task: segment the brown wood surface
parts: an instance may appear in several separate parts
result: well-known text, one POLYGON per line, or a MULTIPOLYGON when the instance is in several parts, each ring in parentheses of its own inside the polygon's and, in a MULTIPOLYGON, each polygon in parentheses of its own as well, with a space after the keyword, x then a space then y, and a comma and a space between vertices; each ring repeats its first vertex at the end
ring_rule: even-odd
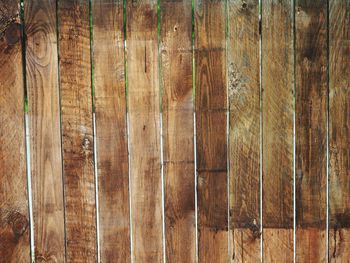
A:
POLYGON ((33 201, 35 257, 39 261, 46 261, 63 262, 65 255, 64 212, 62 172, 60 116, 58 74, 57 36, 56 19, 56 1, 50 0, 28 0, 25 5, 25 11, 26 55, 26 74, 28 98, 29 131, 30 135, 31 170, 33 201))
POLYGON ((164 178, 165 208, 166 262, 183 262, 184 258, 188 262, 195 262, 195 244, 196 240, 195 215, 194 147, 193 142, 194 138, 192 84, 192 14, 191 1, 184 0, 175 2, 170 0, 160 2, 161 21, 160 19, 161 65, 163 97, 162 99, 164 150, 164 178))
POLYGON ((93 144, 91 82, 90 40, 89 21, 89 0, 59 0, 59 30, 60 70, 61 101, 63 148, 65 211, 66 239, 66 259, 70 262, 95 262, 97 257, 95 191, 95 186, 93 156, 93 144))
POLYGON ((327 97, 327 1, 321 0, 297 0, 295 8, 295 27, 296 77, 295 81, 296 93, 296 190, 296 262, 325 262, 326 250, 326 167, 327 97))
POLYGON ((134 262, 162 262, 163 258, 162 225, 162 191, 160 163, 160 100, 159 77, 158 50, 157 25, 157 0, 133 1, 129 0, 127 4, 127 26, 126 30, 128 74, 128 104, 130 135, 130 156, 131 190, 132 234, 133 258, 134 262))
POLYGON ((349 72, 350 64, 350 1, 346 0, 338 0, 334 1, 330 1, 329 26, 329 79, 330 83, 329 90, 329 158, 330 162, 329 187, 329 206, 330 210, 329 221, 329 256, 331 262, 348 262, 350 259, 350 163, 350 76, 349 72))
POLYGON ((0 262, 9 263, 26 262, 30 262, 29 227, 26 168, 24 116, 24 94, 23 71, 21 44, 21 30, 19 1, 6 0, 0 2, 0 113, 0 203, 0 262))
POLYGON ((195 1, 195 77, 196 136, 198 188, 198 262, 227 262, 228 256, 228 209, 227 176, 227 119, 226 115, 227 105, 225 31, 226 26, 225 11, 225 1, 195 1))
POLYGON ((93 23, 93 51, 96 124, 96 133, 99 200, 99 227, 101 262, 130 262, 130 230, 128 160, 126 117, 125 77, 124 68, 124 41, 123 18, 123 1, 114 0, 93 1, 92 9, 93 23))
POLYGON ((259 4, 257 0, 243 1, 237 1, 229 0, 228 5, 228 21, 229 25, 228 38, 228 91, 230 111, 230 127, 229 131, 230 163, 230 256, 231 262, 260 262, 260 256, 260 142, 260 98, 259 75, 259 4))
POLYGON ((293 179, 294 175, 293 162, 294 155, 293 120, 293 92, 294 69, 293 58, 293 22, 291 1, 287 0, 282 1, 272 0, 263 1, 262 8, 262 89, 263 143, 262 147, 263 155, 263 230, 263 262, 293 262, 293 179))

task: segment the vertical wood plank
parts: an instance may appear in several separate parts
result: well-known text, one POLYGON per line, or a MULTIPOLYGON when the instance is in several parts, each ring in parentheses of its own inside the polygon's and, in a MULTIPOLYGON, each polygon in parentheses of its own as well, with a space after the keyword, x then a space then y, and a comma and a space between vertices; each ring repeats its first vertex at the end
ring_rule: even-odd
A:
POLYGON ((259 75, 260 60, 259 49, 259 1, 255 0, 244 1, 228 0, 229 25, 228 50, 228 85, 230 113, 230 146, 230 215, 231 243, 233 247, 230 252, 232 262, 260 262, 260 256, 260 135, 260 98, 259 75))
POLYGON ((132 238, 133 252, 132 256, 135 262, 162 262, 163 258, 162 225, 162 191, 160 163, 160 107, 158 51, 157 20, 157 0, 133 1, 127 0, 127 51, 128 73, 128 102, 130 133, 130 144, 131 202, 133 234, 132 238))
POLYGON ((227 106, 226 75, 225 30, 226 23, 225 14, 225 1, 195 1, 195 72, 196 77, 195 90, 196 132, 198 191, 198 262, 227 262, 228 256, 228 228, 227 167, 227 120, 226 116, 227 106))
POLYGON ((130 262, 130 231, 128 165, 127 132, 126 125, 126 107, 124 61, 123 1, 120 0, 100 0, 92 2, 93 27, 93 51, 95 95, 96 129, 97 158, 99 198, 99 218, 101 262, 130 262))
POLYGON ((161 66, 163 89, 162 107, 163 111, 164 157, 165 226, 166 238, 166 262, 183 262, 184 258, 188 262, 195 262, 195 239, 196 235, 195 222, 195 190, 193 142, 194 138, 193 115, 192 84, 192 8, 191 1, 184 0, 176 2, 169 0, 160 2, 161 21, 161 66))
POLYGON ((296 77, 295 81, 296 89, 296 214, 297 218, 296 241, 296 262, 325 262, 326 248, 326 164, 327 100, 327 1, 321 0, 297 0, 295 14, 296 40, 295 44, 296 50, 296 77))
POLYGON ((89 18, 89 0, 59 0, 59 14, 60 30, 59 34, 60 60, 61 104, 62 119, 64 178, 65 210, 66 238, 66 257, 68 262, 95 262, 97 254, 96 243, 95 183, 94 176, 93 153, 92 111, 91 82, 90 43, 89 18))
POLYGON ((292 31, 293 21, 291 1, 266 0, 262 4, 262 74, 263 126, 263 214, 263 262, 293 262, 293 173, 293 154, 294 150, 293 137, 293 80, 294 75, 293 56, 293 38, 292 31))
POLYGON ((31 153, 31 168, 33 203, 35 256, 36 260, 50 260, 63 262, 65 257, 64 214, 61 145, 60 118, 58 72, 56 8, 56 1, 39 0, 41 1, 28 0, 25 4, 25 21, 27 42, 26 49, 26 70, 27 82, 29 126, 31 153))
POLYGON ((347 262, 350 257, 350 174, 350 76, 349 72, 350 64, 350 1, 346 0, 329 1, 329 44, 329 78, 330 82, 329 91, 329 154, 330 165, 329 186, 329 206, 330 210, 329 221, 329 254, 331 262, 347 262))
POLYGON ((25 149, 24 106, 23 68, 22 59, 21 38, 20 5, 19 1, 6 0, 0 2, 0 108, 0 201, 0 261, 5 262, 30 262, 29 225, 26 170, 25 149))

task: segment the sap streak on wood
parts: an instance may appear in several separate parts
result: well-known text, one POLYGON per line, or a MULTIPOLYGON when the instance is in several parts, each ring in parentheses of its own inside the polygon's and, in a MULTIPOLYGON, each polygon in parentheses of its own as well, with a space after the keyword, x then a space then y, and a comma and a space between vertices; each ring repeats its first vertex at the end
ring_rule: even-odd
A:
POLYGON ((162 236, 162 204, 160 162, 160 105, 158 69, 157 14, 157 0, 146 0, 144 1, 127 1, 127 51, 128 73, 128 105, 130 121, 131 187, 131 201, 133 236, 132 240, 133 246, 133 258, 135 262, 162 262, 163 257, 162 236))
POLYGON ((330 224, 329 232, 330 238, 330 242, 329 253, 331 262, 345 262, 349 260, 350 254, 350 188, 350 76, 349 72, 350 64, 350 1, 344 0, 337 0, 335 1, 330 1, 329 27, 330 47, 329 76, 330 80, 329 95, 330 110, 329 115, 329 138, 330 178, 329 186, 330 224))
POLYGON ((197 138, 196 136, 197 154, 198 198, 198 262, 227 262, 228 254, 228 247, 227 174, 227 138, 226 133, 227 122, 226 117, 227 103, 226 80, 225 31, 225 1, 213 1, 206 0, 195 2, 195 42, 196 96, 195 101, 197 138))
POLYGON ((21 28, 19 14, 19 1, 7 0, 0 2, 0 107, 0 201, 0 262, 30 262, 29 230, 29 226, 26 171, 25 150, 24 107, 23 95, 24 90, 23 79, 21 40, 21 28))
POLYGON ((262 11, 262 74, 263 104, 263 206, 263 257, 265 262, 293 262, 293 139, 293 68, 293 39, 292 30, 293 22, 291 1, 268 0, 263 2, 262 11))
POLYGON ((230 218, 231 240, 230 257, 233 262, 260 262, 260 188, 259 184, 260 170, 260 100, 259 77, 259 13, 257 0, 243 1, 229 0, 228 5, 229 24, 228 53, 228 85, 230 113, 230 202, 230 218))
POLYGON ((96 233, 95 188, 93 157, 92 112, 91 83, 89 13, 89 0, 60 0, 59 4, 60 40, 60 69, 62 120, 64 175, 65 210, 67 262, 96 262, 96 233))
POLYGON ((165 206, 166 256, 167 262, 183 262, 184 258, 188 262, 195 262, 195 191, 193 139, 194 134, 193 121, 192 76, 192 26, 191 1, 184 0, 176 2, 171 1, 161 1, 161 57, 161 66, 163 89, 163 120, 164 150, 165 206))
POLYGON ((62 173, 61 142, 59 96, 56 15, 56 1, 39 0, 41 1, 28 0, 25 5, 25 21, 27 42, 26 51, 26 73, 28 97, 29 104, 28 108, 30 131, 32 191, 33 195, 34 233, 35 241, 35 258, 39 261, 63 262, 65 257, 63 188, 62 173))
POLYGON ((326 157, 327 81, 327 2, 322 0, 297 0, 295 14, 296 40, 296 77, 295 81, 296 89, 296 209, 297 228, 296 233, 296 254, 297 262, 324 262, 326 251, 325 233, 326 223, 326 157))
POLYGON ((93 22, 93 50, 95 97, 97 156, 99 194, 99 218, 101 262, 130 262, 129 205, 128 160, 126 117, 126 105, 124 71, 124 42, 123 19, 123 1, 115 0, 99 0, 93 2, 92 8, 93 22))

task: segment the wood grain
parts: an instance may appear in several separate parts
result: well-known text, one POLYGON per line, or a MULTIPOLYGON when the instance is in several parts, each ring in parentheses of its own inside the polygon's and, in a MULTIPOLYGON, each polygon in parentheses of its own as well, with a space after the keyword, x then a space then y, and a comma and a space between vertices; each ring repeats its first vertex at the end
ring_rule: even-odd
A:
POLYGON ((15 1, 6 0, 0 2, 0 113, 0 211, 0 262, 30 262, 29 227, 26 169, 25 152, 24 106, 24 94, 23 71, 21 44, 21 27, 19 13, 20 12, 19 1, 15 1))
POLYGON ((350 78, 349 70, 350 64, 350 1, 344 0, 338 0, 336 1, 330 1, 329 26, 329 79, 330 83, 329 90, 329 158, 330 162, 329 187, 329 207, 330 211, 329 220, 329 233, 330 237, 329 254, 331 262, 347 262, 350 258, 350 245, 349 241, 350 235, 350 176, 350 78))
POLYGON ((58 74, 56 8, 56 1, 37 0, 28 0, 25 5, 25 30, 27 39, 26 52, 26 74, 28 98, 29 131, 30 135, 31 170, 33 202, 35 258, 39 261, 63 262, 65 255, 64 212, 63 191, 61 145, 60 116, 58 74))
POLYGON ((145 0, 143 1, 127 1, 127 36, 128 90, 128 103, 130 135, 130 156, 131 190, 132 232, 133 258, 134 262, 162 262, 163 258, 162 225, 162 191, 160 163, 160 101, 157 26, 157 0, 145 0))
POLYGON ((296 40, 295 44, 296 60, 296 77, 295 81, 296 89, 296 209, 297 222, 296 239, 296 254, 297 262, 324 262, 326 251, 325 234, 326 222, 326 164, 327 100, 327 2, 322 0, 313 1, 309 0, 297 0, 295 14, 296 40))
POLYGON ((93 157, 92 104, 91 91, 90 35, 89 26, 89 0, 60 0, 59 5, 59 16, 60 30, 59 35, 61 102, 63 147, 65 210, 66 240, 66 261, 71 262, 95 262, 97 257, 96 235, 95 187, 93 157))
POLYGON ((260 142, 260 117, 259 56, 259 4, 257 0, 243 1, 230 1, 228 3, 228 21, 229 25, 228 38, 228 84, 230 115, 229 141, 230 155, 230 229, 231 233, 230 252, 230 258, 232 262, 260 262, 260 142))
POLYGON ((263 257, 265 262, 293 262, 293 179, 294 175, 293 162, 294 157, 293 132, 293 92, 293 78, 294 74, 293 55, 293 27, 292 6, 290 1, 267 0, 263 2, 262 9, 262 88, 263 143, 262 147, 263 155, 263 224, 263 257))
POLYGON ((194 45, 195 51, 195 91, 196 131, 198 191, 198 262, 227 262, 228 256, 228 214, 227 171, 227 119, 226 115, 227 107, 225 39, 225 1, 209 1, 195 1, 195 41, 194 45))
POLYGON ((163 96, 162 100, 164 148, 164 178, 165 208, 166 262, 183 262, 184 258, 188 262, 195 262, 195 244, 196 240, 195 217, 195 204, 194 141, 192 82, 192 14, 191 1, 184 0, 176 2, 170 0, 160 2, 161 25, 160 29, 161 53, 161 67, 163 96))
POLYGON ((130 233, 128 159, 126 117, 126 107, 124 61, 124 41, 123 18, 123 1, 110 0, 93 1, 92 7, 93 25, 93 51, 96 123, 96 133, 99 200, 99 218, 101 262, 130 262, 130 233))

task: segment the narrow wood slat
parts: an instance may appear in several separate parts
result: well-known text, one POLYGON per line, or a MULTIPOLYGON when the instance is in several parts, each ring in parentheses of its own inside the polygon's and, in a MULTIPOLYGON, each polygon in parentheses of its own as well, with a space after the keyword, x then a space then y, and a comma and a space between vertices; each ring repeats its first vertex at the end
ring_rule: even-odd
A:
POLYGON ((295 18, 296 76, 295 82, 296 88, 296 184, 296 218, 297 222, 296 237, 296 262, 325 262, 326 250, 326 159, 327 105, 327 1, 321 0, 296 0, 295 18))
POLYGON ((329 254, 331 262, 347 262, 350 257, 350 194, 349 190, 350 182, 350 76, 349 72, 350 64, 350 1, 346 0, 329 1, 329 44, 329 79, 330 83, 329 90, 329 156, 330 163, 329 186, 329 204, 330 210, 329 221, 329 254))
POLYGON ((160 18, 161 65, 163 96, 162 100, 163 118, 164 153, 164 173, 165 213, 166 251, 166 262, 195 262, 195 238, 196 234, 195 223, 195 190, 193 141, 194 137, 192 89, 192 14, 191 1, 184 0, 175 2, 170 0, 160 2, 161 20, 160 18))
POLYGON ((226 116, 227 106, 226 75, 225 36, 226 21, 225 16, 225 1, 209 1, 195 1, 195 73, 196 79, 195 85, 196 135, 198 190, 198 262, 227 262, 228 256, 228 213, 227 180, 227 120, 226 116))
POLYGON ((26 52, 26 78, 27 82, 29 126, 31 154, 31 168, 33 203, 35 256, 36 260, 56 261, 63 262, 65 255, 63 184, 62 174, 61 142, 59 96, 58 72, 56 9, 56 1, 37 0, 30 0, 25 2, 25 30, 27 39, 26 52))
POLYGON ((128 78, 128 104, 130 132, 130 158, 131 188, 132 234, 133 258, 134 262, 162 262, 163 258, 162 225, 162 191, 160 163, 160 105, 158 51, 157 20, 157 0, 127 1, 126 19, 128 78))
POLYGON ((29 225, 26 170, 25 151, 24 108, 24 91, 21 42, 20 5, 19 1, 7 0, 0 2, 0 108, 0 201, 0 262, 30 262, 29 225))
POLYGON ((287 0, 282 1, 268 0, 262 3, 262 80, 263 140, 263 216, 263 256, 264 262, 293 262, 293 179, 294 175, 293 166, 294 151, 293 138, 293 78, 294 74, 293 55, 293 13, 291 1, 287 0))
POLYGON ((259 76, 260 59, 259 50, 259 1, 255 0, 243 1, 228 0, 228 21, 229 25, 228 40, 228 85, 230 113, 229 145, 230 149, 230 215, 231 243, 230 256, 231 262, 260 262, 260 159, 260 99, 259 76))
POLYGON ((60 30, 59 34, 60 60, 61 107, 62 117, 64 180, 65 208, 66 240, 66 257, 68 262, 95 262, 97 257, 96 236, 95 187, 93 157, 92 103, 91 92, 90 34, 89 27, 89 0, 59 0, 59 16, 60 30))
POLYGON ((115 0, 100 0, 92 2, 93 30, 93 51, 95 98, 97 159, 99 198, 99 227, 101 262, 130 262, 129 192, 127 134, 126 123, 126 107, 124 61, 123 3, 123 1, 115 0))

